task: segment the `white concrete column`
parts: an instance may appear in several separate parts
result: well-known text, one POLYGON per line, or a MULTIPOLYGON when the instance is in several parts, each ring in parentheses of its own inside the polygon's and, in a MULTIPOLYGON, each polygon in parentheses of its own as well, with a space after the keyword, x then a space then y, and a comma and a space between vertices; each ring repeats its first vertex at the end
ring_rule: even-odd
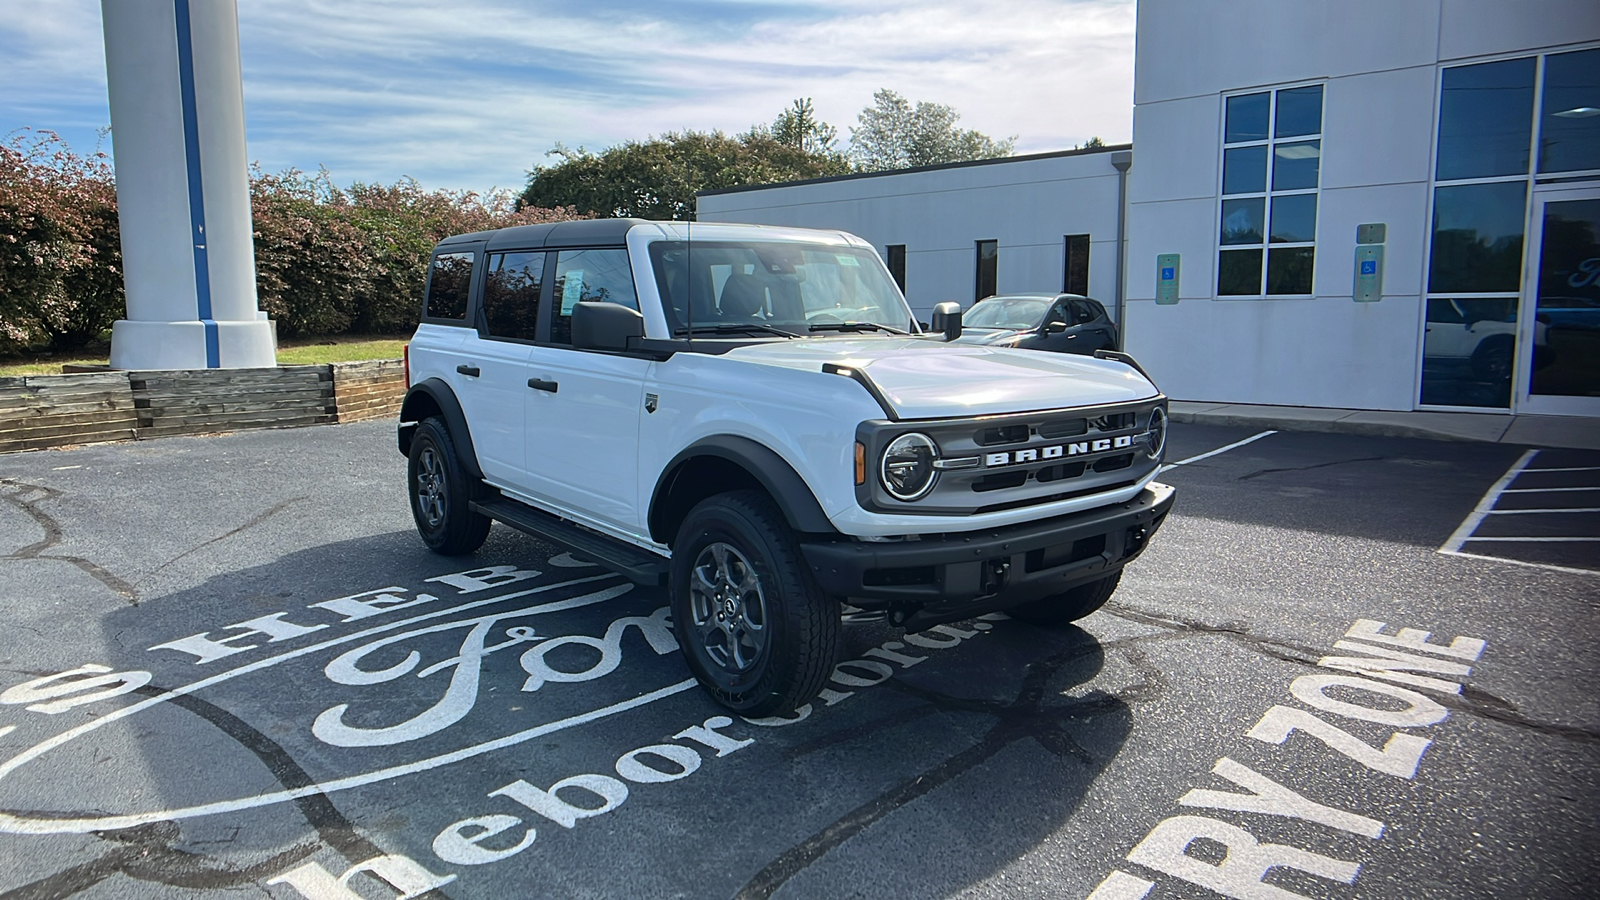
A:
POLYGON ((235 0, 102 0, 114 156, 128 317, 113 324, 111 365, 126 369, 259 367, 276 365, 272 327, 257 307, 236 7, 235 0))

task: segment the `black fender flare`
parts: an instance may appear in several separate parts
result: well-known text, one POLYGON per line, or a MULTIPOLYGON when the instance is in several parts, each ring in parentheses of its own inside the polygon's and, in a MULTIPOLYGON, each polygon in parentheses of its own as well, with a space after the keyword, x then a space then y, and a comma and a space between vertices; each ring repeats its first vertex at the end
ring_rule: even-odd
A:
POLYGON ((402 405, 397 437, 401 455, 409 456, 411 439, 419 417, 417 411, 422 402, 417 399, 425 394, 438 409, 462 457, 460 461, 471 477, 480 479, 484 476, 477 459, 466 417, 455 394, 446 382, 438 378, 430 378, 409 388, 402 405))
POLYGON ((800 474, 776 452, 754 440, 732 435, 715 435, 698 440, 678 453, 665 468, 652 493, 647 521, 656 540, 667 542, 674 536, 654 534, 661 503, 681 468, 689 460, 702 457, 716 457, 736 464, 750 473, 775 500, 792 529, 801 533, 833 534, 836 530, 810 488, 800 474))

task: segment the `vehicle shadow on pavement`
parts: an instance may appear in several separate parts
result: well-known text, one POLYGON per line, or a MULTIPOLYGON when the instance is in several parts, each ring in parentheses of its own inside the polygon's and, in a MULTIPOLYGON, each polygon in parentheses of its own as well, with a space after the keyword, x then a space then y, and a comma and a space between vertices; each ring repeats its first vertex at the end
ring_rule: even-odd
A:
MULTIPOLYGON (((109 695, 61 716, 36 716, 0 742, 8 758, 72 728, 92 728, 0 781, 0 809, 66 834, 0 837, 0 893, 18 897, 63 896, 90 888, 159 893, 171 886, 210 892, 268 880, 311 862, 337 874, 376 855, 401 854, 452 882, 447 896, 614 896, 618 883, 593 865, 600 858, 629 873, 635 896, 936 896, 982 883, 1045 842, 1064 825, 1130 734, 1133 714, 1123 698, 1086 687, 1106 662, 1100 642, 1079 628, 1040 629, 996 615, 908 636, 879 622, 846 626, 841 665, 828 692, 788 722, 735 720, 693 685, 677 651, 648 641, 666 603, 663 591, 639 588, 553 549, 498 529, 483 552, 454 560, 420 552, 414 534, 399 531, 314 547, 110 614, 100 622, 119 658, 87 660, 133 680, 98 683, 109 695), (616 781, 630 752, 666 745, 693 764, 630 784, 627 801, 564 824, 540 818, 494 791, 522 779, 547 791, 588 771, 616 781), (429 851, 452 822, 491 814, 538 827, 538 841, 485 865, 454 865, 429 851), (328 715, 352 733, 426 721, 440 709, 460 714, 447 725, 368 746, 328 745, 328 715), (540 638, 570 645, 538 661, 551 682, 528 694, 528 647, 540 638), (726 754, 678 737, 696 723, 713 724, 738 752, 726 754)), ((595 800, 572 788, 562 800, 592 809, 595 800)))

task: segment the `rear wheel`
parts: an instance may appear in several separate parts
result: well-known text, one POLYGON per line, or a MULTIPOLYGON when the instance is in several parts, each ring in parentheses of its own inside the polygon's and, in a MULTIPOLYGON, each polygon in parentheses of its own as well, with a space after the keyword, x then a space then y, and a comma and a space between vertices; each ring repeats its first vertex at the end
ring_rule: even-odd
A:
POLYGON ((765 716, 789 712, 818 695, 837 660, 840 611, 836 600, 825 595, 811 579, 783 515, 767 496, 757 491, 738 491, 711 497, 691 509, 672 547, 671 604, 674 627, 692 673, 717 701, 742 715, 765 716))
POLYGON ((460 555, 476 551, 485 541, 492 523, 488 517, 471 511, 469 503, 477 486, 476 480, 465 472, 448 429, 439 418, 428 418, 419 424, 412 438, 408 468, 408 483, 411 508, 418 532, 429 549, 444 555, 460 555))
POLYGON ((1029 623, 1043 625, 1061 625, 1081 619, 1102 607, 1109 599, 1119 583, 1121 574, 1120 570, 1099 580, 1082 585, 1061 593, 1049 596, 1003 610, 1010 617, 1029 623))

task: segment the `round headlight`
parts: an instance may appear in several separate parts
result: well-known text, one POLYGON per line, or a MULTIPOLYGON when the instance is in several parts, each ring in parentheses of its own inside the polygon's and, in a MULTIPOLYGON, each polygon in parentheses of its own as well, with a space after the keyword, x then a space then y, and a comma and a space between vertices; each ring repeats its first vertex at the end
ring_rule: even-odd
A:
POLYGON ((880 467, 881 482, 890 495, 901 501, 913 501, 927 494, 934 484, 936 473, 934 462, 938 455, 937 447, 929 437, 918 433, 908 433, 895 438, 884 451, 880 467))
POLYGON ((1151 412, 1147 436, 1148 446, 1148 454, 1151 458, 1159 461, 1162 457, 1167 433, 1167 415, 1164 409, 1156 406, 1151 412))

